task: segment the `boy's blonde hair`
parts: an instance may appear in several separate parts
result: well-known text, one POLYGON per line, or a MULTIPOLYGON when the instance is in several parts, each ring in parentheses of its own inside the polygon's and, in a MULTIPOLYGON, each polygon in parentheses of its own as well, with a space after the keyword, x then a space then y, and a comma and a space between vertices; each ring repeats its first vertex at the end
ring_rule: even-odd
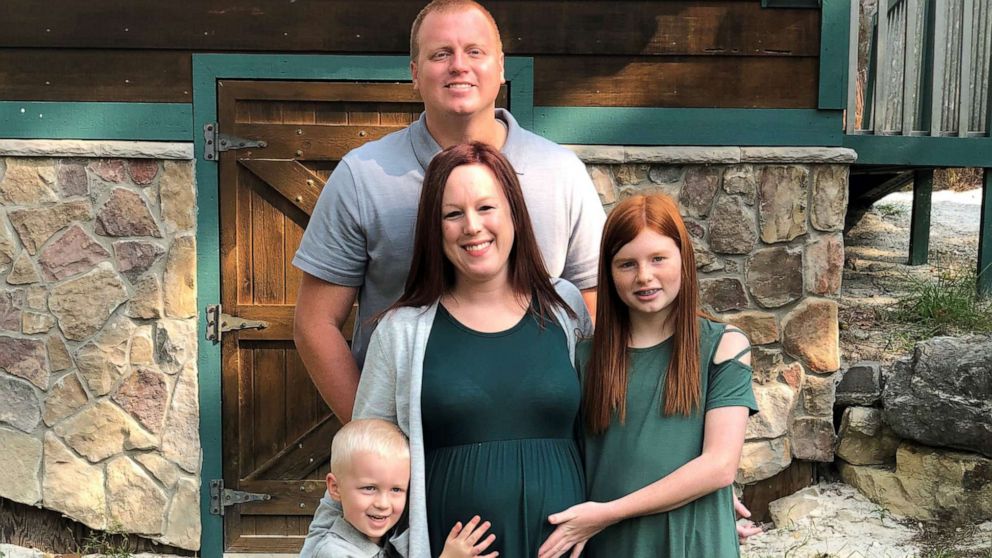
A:
POLYGON ((396 424, 380 419, 361 419, 352 421, 344 425, 334 436, 331 448, 331 472, 336 475, 340 475, 349 465, 354 454, 360 452, 370 452, 388 459, 410 459, 408 440, 396 424))

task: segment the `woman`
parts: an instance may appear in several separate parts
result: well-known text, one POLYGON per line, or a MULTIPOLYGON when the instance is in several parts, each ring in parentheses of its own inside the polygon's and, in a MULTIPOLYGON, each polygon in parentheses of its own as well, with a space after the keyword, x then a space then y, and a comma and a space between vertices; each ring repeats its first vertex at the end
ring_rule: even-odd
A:
POLYGON ((450 147, 434 157, 427 171, 419 205, 412 264, 403 295, 382 318, 371 340, 356 400, 355 418, 379 417, 397 422, 410 439, 412 464, 409 510, 411 556, 421 558, 441 549, 450 525, 478 514, 491 522, 496 541, 490 548, 507 557, 531 557, 552 530, 544 517, 585 500, 582 465, 574 433, 582 391, 572 364, 577 335, 590 335, 591 324, 578 289, 564 281, 549 279, 533 233, 516 173, 499 151, 480 142, 450 147))

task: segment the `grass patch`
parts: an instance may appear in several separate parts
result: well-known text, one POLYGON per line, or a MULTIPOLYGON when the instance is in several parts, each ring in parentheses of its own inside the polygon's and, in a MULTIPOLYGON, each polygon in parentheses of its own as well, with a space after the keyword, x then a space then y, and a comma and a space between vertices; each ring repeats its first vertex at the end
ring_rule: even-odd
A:
POLYGON ((905 206, 899 204, 889 203, 876 203, 871 208, 883 218, 892 217, 898 217, 907 214, 908 210, 905 206))
POLYGON ((902 279, 906 296, 883 312, 886 321, 902 324, 908 327, 892 332, 897 341, 904 341, 909 347, 917 341, 935 336, 958 335, 969 333, 992 333, 992 297, 980 298, 977 293, 977 273, 973 270, 949 268, 937 272, 933 278, 920 279, 907 275, 902 279))

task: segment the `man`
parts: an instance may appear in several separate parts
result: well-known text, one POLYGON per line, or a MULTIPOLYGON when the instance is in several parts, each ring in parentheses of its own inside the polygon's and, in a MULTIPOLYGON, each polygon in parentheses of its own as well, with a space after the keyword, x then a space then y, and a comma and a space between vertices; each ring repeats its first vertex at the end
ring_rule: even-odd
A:
POLYGON ((504 80, 502 46, 496 24, 489 12, 472 0, 436 0, 425 7, 414 22, 411 34, 411 70, 414 88, 419 91, 426 109, 422 117, 408 128, 354 150, 343 158, 323 190, 293 263, 304 272, 299 293, 294 327, 296 346, 318 390, 342 422, 350 420, 361 367, 371 331, 369 320, 397 299, 402 292, 412 252, 413 230, 422 177, 431 158, 444 147, 468 141, 482 141, 500 148, 517 170, 549 274, 567 279, 583 291, 587 304, 594 311, 597 254, 604 212, 583 164, 570 152, 519 127, 508 112, 495 110, 495 101, 504 80), (350 352, 341 331, 357 296, 360 305, 350 352))

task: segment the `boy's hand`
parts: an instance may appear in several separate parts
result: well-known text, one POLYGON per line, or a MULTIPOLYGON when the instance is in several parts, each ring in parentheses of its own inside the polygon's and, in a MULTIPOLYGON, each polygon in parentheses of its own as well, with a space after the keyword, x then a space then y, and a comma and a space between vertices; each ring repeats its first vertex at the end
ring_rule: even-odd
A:
POLYGON ((496 558, 499 553, 495 551, 485 555, 481 555, 495 540, 495 534, 490 534, 480 542, 479 539, 483 537, 491 525, 489 521, 481 522, 480 516, 475 516, 463 527, 461 522, 457 522, 453 527, 448 536, 440 558, 470 558, 480 556, 484 558, 496 558))

